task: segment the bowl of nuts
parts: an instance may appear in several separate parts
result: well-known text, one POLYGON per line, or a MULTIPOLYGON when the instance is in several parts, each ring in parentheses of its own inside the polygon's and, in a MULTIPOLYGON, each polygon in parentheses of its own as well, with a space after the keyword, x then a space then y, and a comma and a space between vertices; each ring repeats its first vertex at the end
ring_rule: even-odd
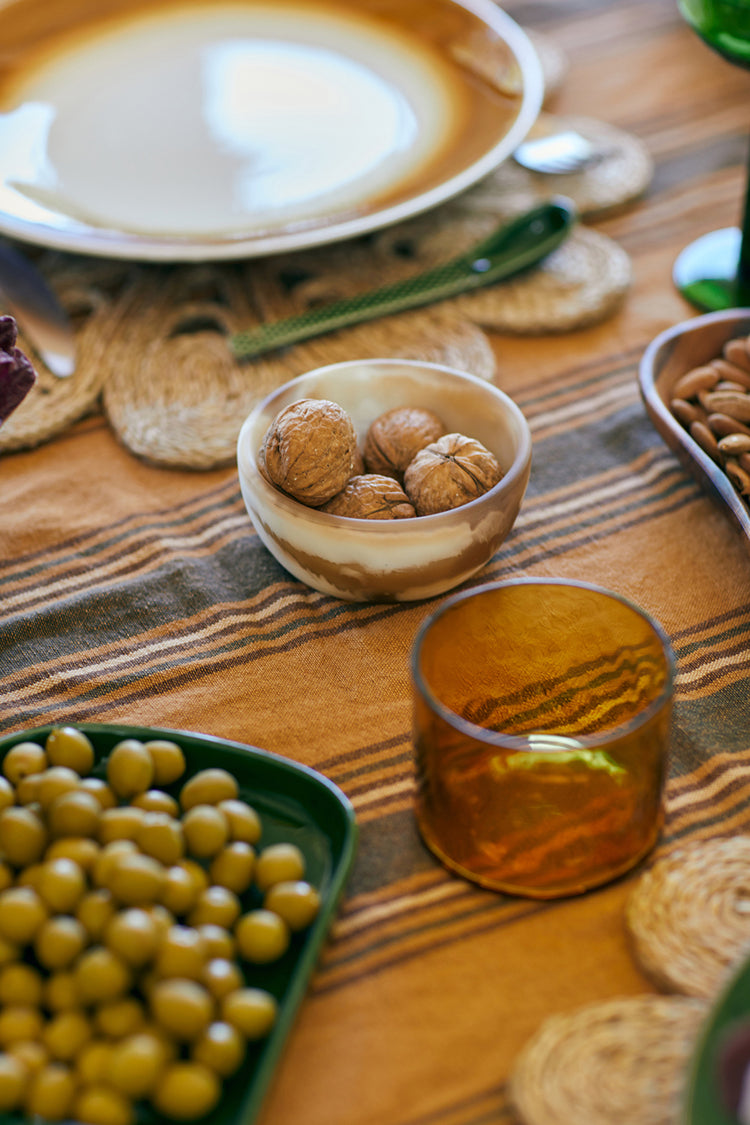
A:
POLYGON ((301 581, 322 592, 351 601, 406 601, 430 598, 451 589, 480 570, 507 536, 518 514, 531 470, 531 436, 523 413, 508 396, 488 381, 439 365, 406 359, 353 360, 316 369, 278 388, 257 405, 243 424, 238 441, 238 470, 243 499, 260 539, 281 565, 301 581))
POLYGON ((644 352, 639 369, 640 390, 647 411, 658 432, 688 470, 730 517, 750 545, 750 347, 750 308, 718 311, 697 316, 665 330, 654 339, 644 352))

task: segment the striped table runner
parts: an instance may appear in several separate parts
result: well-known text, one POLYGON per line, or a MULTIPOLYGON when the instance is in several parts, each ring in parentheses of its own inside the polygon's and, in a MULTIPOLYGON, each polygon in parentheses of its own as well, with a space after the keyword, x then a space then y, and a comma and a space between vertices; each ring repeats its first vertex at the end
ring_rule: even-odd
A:
MULTIPOLYGON (((155 469, 138 461, 116 443, 101 414, 84 419, 51 444, 0 459, 0 733, 59 720, 117 722, 186 728, 242 741, 314 766, 342 787, 354 803, 362 833, 359 854, 345 899, 262 1114, 262 1125, 511 1125, 505 1080, 521 1046, 549 1013, 652 988, 631 957, 622 909, 635 876, 581 898, 551 904, 494 896, 447 874, 421 845, 414 825, 409 652, 417 628, 437 602, 403 606, 351 605, 311 591, 284 572, 262 547, 245 513, 234 469, 195 474, 155 469)), ((636 378, 639 357, 653 335, 691 313, 671 287, 671 262, 690 237, 737 220, 741 207, 750 78, 712 55, 681 22, 673 0, 519 0, 507 9, 522 25, 555 38, 570 57, 570 71, 553 109, 595 115, 641 136, 653 154, 657 172, 646 200, 596 225, 626 249, 634 266, 634 286, 620 313, 597 327, 555 338, 493 337, 498 384, 518 402, 533 430, 534 460, 529 491, 517 527, 475 583, 522 574, 584 578, 627 595, 657 617, 672 639, 679 667, 667 822, 657 855, 686 840, 748 830, 750 818, 750 562, 745 544, 660 441, 640 402, 636 378)))

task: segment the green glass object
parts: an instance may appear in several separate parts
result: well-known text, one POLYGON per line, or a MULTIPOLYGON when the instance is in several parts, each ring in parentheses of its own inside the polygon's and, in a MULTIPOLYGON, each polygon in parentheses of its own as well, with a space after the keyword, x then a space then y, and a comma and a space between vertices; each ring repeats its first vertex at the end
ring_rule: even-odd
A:
MULTIPOLYGON (((90 776, 105 777, 104 758, 117 743, 129 737, 143 742, 168 738, 182 747, 187 770, 177 782, 161 787, 176 798, 185 782, 199 770, 219 767, 231 772, 239 783, 239 797, 252 805, 259 814, 264 829, 258 847, 283 841, 295 843, 305 856, 306 878, 320 891, 320 910, 309 928, 294 935, 289 949, 278 961, 262 966, 242 965, 246 983, 271 991, 278 1003, 277 1019, 268 1037, 257 1043, 249 1043, 246 1058, 239 1072, 222 1083, 222 1097, 216 1108, 201 1118, 201 1125, 251 1125, 255 1122, 334 916, 354 859, 357 836, 356 818, 347 797, 331 782, 316 771, 272 753, 239 743, 185 731, 117 725, 74 723, 93 743, 96 761, 90 776)), ((26 740, 43 744, 53 725, 10 734, 0 739, 0 761, 13 746, 26 740)), ((143 1103, 138 1103, 138 1125, 163 1125, 166 1119, 143 1103)), ((1 1114, 0 1121, 22 1125, 30 1120, 19 1114, 1 1114)), ((258 904, 249 901, 252 891, 243 896, 244 910, 258 904)), ((60 724, 69 722, 65 716, 60 716, 60 724)))
MULTIPOLYGON (((706 234, 687 246, 675 260, 672 280, 685 299, 703 312, 750 305, 750 193, 747 186, 740 227, 723 228, 706 234)), ((750 68, 750 0, 677 0, 681 15, 709 46, 728 61, 742 67, 750 68)), ((746 175, 746 184, 750 186, 750 166, 746 175)))

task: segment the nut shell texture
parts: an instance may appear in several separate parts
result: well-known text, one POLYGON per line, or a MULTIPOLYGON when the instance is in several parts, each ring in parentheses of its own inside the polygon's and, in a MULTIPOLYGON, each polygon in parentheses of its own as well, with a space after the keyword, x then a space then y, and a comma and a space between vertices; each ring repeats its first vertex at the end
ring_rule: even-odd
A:
POLYGON ((324 505, 322 510, 330 514, 352 518, 367 519, 390 519, 415 518, 416 511, 398 482, 388 475, 364 474, 352 477, 347 483, 344 489, 324 505))
POLYGON ((439 417, 430 410, 418 407, 407 406, 394 408, 384 413, 374 420, 367 433, 363 451, 366 468, 369 473, 390 475, 400 479, 417 452, 444 434, 445 426, 439 417))
POLYGON ((500 481, 502 472, 494 455, 478 441, 458 433, 451 433, 444 436, 418 452, 406 470, 404 478, 404 489, 420 517, 453 509, 478 498, 500 481))
POLYGON ((343 489, 347 481, 354 474, 357 439, 353 423, 347 412, 334 402, 326 399, 303 399, 291 404, 279 413, 265 435, 259 458, 260 469, 271 482, 302 503, 318 508, 343 489))

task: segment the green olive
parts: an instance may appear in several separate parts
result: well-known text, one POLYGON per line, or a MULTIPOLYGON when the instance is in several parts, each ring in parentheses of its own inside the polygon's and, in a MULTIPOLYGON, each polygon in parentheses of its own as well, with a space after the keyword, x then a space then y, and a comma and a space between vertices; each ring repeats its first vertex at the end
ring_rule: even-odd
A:
POLYGON ((16 962, 0 967, 0 1006, 40 1006, 43 998, 43 978, 37 969, 23 962, 16 962))
POLYGON ((199 931, 189 926, 175 925, 168 929, 160 944, 155 964, 158 975, 163 978, 180 978, 198 980, 201 976, 208 957, 206 944, 199 931))
POLYGON ((14 789, 10 782, 4 777, 0 775, 0 811, 5 808, 12 806, 15 802, 16 796, 14 789))
POLYGON ((20 886, 9 888, 0 893, 0 935, 8 941, 20 945, 25 945, 33 941, 40 928, 48 918, 48 907, 33 887, 20 886))
POLYGON ((128 965, 109 949, 99 946, 92 946, 80 955, 73 970, 80 1000, 83 1005, 105 1002, 120 998, 130 989, 132 982, 132 974, 128 965))
POLYGON ((47 843, 47 832, 41 819, 30 808, 13 806, 0 811, 0 849, 8 863, 15 867, 25 867, 39 861, 43 854, 47 843))
POLYGON ((154 766, 152 758, 142 742, 133 738, 120 741, 112 750, 108 757, 106 765, 106 774, 108 783, 117 796, 126 800, 149 789, 154 779, 154 766))
POLYGON ((45 746, 48 762, 53 766, 66 766, 76 771, 80 775, 84 775, 90 772, 94 763, 94 747, 85 733, 72 726, 55 727, 46 738, 45 746))
POLYGON ((51 1058, 64 1062, 72 1062, 82 1048, 92 1038, 92 1029, 89 1019, 80 1009, 72 1008, 60 1012, 47 1021, 41 1035, 42 1041, 49 1051, 51 1058))
POLYGON ((116 1089, 129 1098, 140 1099, 150 1095, 170 1060, 163 1038, 148 1030, 142 1030, 120 1040, 115 1046, 108 1064, 107 1079, 116 1089))
POLYGON ((270 845, 263 849, 256 858, 254 878, 256 884, 261 891, 265 891, 275 883, 301 880, 305 874, 305 862, 303 854, 296 845, 283 842, 270 845))
POLYGON ((48 810, 54 801, 66 793, 78 791, 80 784, 80 778, 74 770, 64 766, 55 766, 47 768, 39 777, 37 793, 36 798, 44 812, 48 810))
POLYGON ((285 953, 290 943, 290 935, 289 928, 280 916, 268 910, 256 909, 247 913, 240 918, 235 928, 235 935, 239 955, 245 960, 255 964, 263 964, 275 961, 285 953))
POLYGON ((133 1125, 136 1119, 135 1108, 129 1099, 108 1085, 86 1087, 77 1093, 73 1105, 72 1113, 75 1120, 83 1125, 133 1125))
POLYGON ((81 780, 80 789, 89 793, 95 796, 102 810, 110 809, 117 806, 117 797, 107 783, 103 779, 96 777, 86 777, 81 780))
POLYGON ((152 1100, 157 1111, 172 1119, 181 1120, 194 1120, 207 1114, 218 1102, 221 1092, 221 1085, 217 1076, 212 1070, 198 1062, 182 1061, 171 1064, 165 1071, 155 1089, 152 1100))
POLYGON ((43 1030, 44 1022, 41 1013, 37 1007, 24 1005, 4 1007, 0 1012, 0 1047, 5 1048, 14 1042, 31 1041, 39 1039, 43 1030))
POLYGON ((218 885, 214 885, 207 888, 199 894, 193 907, 188 916, 188 925, 195 926, 211 924, 228 929, 233 926, 241 912, 241 904, 237 895, 226 887, 218 885))
POLYGON ((148 911, 138 908, 131 908, 113 915, 104 927, 104 940, 107 947, 127 963, 135 967, 141 967, 149 963, 155 956, 159 947, 161 935, 156 920, 148 911))
POLYGON ((232 960, 217 957, 206 962, 201 970, 200 981, 215 999, 220 1000, 229 993, 243 987, 243 977, 236 963, 232 960))
POLYGON ((132 798, 131 805, 147 812, 153 812, 164 813, 175 818, 179 817, 179 807, 177 801, 168 793, 159 789, 150 789, 132 798))
POLYGON ((84 871, 88 874, 92 872, 95 863, 100 853, 100 848, 96 841, 88 837, 68 836, 55 840, 50 844, 45 853, 45 861, 64 858, 72 860, 84 871))
POLYGON ((71 1068, 60 1062, 51 1062, 32 1075, 27 1091, 24 1106, 26 1114, 30 1116, 38 1116, 48 1121, 60 1121, 67 1117, 72 1104, 75 1091, 75 1079, 71 1068))
POLYGON ((210 923, 200 925, 196 928, 203 938, 206 945, 208 958, 220 958, 230 960, 234 958, 236 945, 233 935, 228 929, 210 923))
POLYGON ((181 823, 167 813, 144 811, 144 816, 137 830, 135 839, 140 851, 156 859, 161 863, 171 867, 185 855, 185 841, 181 823))
POLYGON ((191 1055, 193 1060, 203 1064, 223 1078, 229 1077, 238 1070, 244 1058, 245 1052, 244 1040, 235 1027, 223 1021, 216 1021, 210 1025, 192 1046, 191 1055))
POLYGON ((191 873, 183 865, 173 865, 166 869, 160 895, 160 900, 163 905, 174 914, 179 916, 187 914, 197 899, 199 892, 199 887, 191 873))
POLYGON ((169 740, 148 740, 144 745, 152 760, 153 766, 153 781, 155 785, 160 786, 171 784, 179 779, 185 771, 185 759, 182 749, 175 743, 169 740))
POLYGON ((221 768, 208 768, 199 771, 182 787, 179 798, 181 807, 185 812, 198 805, 216 805, 222 801, 238 799, 238 784, 236 778, 226 770, 221 768))
POLYGON ((254 808, 242 800, 237 799, 221 800, 217 806, 226 816, 229 826, 230 839, 255 845, 261 837, 262 829, 260 817, 254 808))
POLYGON ((35 937, 34 948, 37 959, 44 968, 52 971, 64 969, 71 965, 86 946, 88 939, 87 933, 81 922, 76 918, 64 916, 57 916, 49 919, 41 926, 35 937))
POLYGON ((281 916, 292 931, 298 931, 307 927, 317 915, 320 907, 320 895, 316 889, 304 880, 274 883, 267 891, 264 900, 264 907, 281 916))
POLYGON ((72 914, 86 891, 86 877, 84 871, 73 860, 65 858, 48 860, 42 866, 37 887, 38 894, 52 914, 72 914))
POLYGON ((31 774, 38 774, 47 768, 47 758, 43 747, 33 741, 24 741, 11 748, 4 757, 2 765, 2 771, 6 779, 15 787, 21 780, 31 774))
POLYGON ((125 996, 100 1005, 95 1009, 94 1020, 96 1031, 107 1038, 118 1040, 136 1033, 144 1028, 146 1023, 146 1015, 142 1004, 133 996, 125 996))
POLYGON ((92 1038, 83 1046, 76 1059, 75 1066, 76 1077, 83 1086, 95 1086, 104 1083, 108 1077, 114 1048, 112 1043, 98 1038, 92 1038))
POLYGON ((229 827, 225 815, 213 805, 199 804, 190 808, 185 814, 182 821, 186 847, 189 855, 198 858, 207 858, 215 855, 223 849, 228 841, 229 827))
POLYGON ((44 980, 43 997, 45 1008, 50 1012, 55 1013, 78 1008, 79 1004, 78 992, 73 974, 68 971, 59 971, 50 973, 44 980))
POLYGON ((213 1002, 209 992, 195 981, 178 978, 158 981, 151 990, 150 999, 151 1010, 156 1021, 171 1035, 179 1041, 192 1041, 204 1032, 211 1021, 213 1013, 213 1002))
POLYGON ((114 863, 109 877, 108 888, 119 902, 128 905, 147 905, 157 901, 164 881, 165 869, 158 861, 147 855, 135 853, 121 855, 114 863))
POLYGON ((80 788, 76 790, 65 793, 54 799, 47 810, 47 820, 49 831, 53 837, 93 837, 97 835, 102 809, 95 795, 80 788))
POLYGON ((221 1002, 221 1019, 231 1024, 248 1040, 252 1041, 264 1038, 274 1025, 277 1012, 277 1003, 271 994, 260 988, 244 988, 228 994, 221 1002))
POLYGON ((256 858, 254 848, 245 841, 231 841, 228 845, 215 855, 210 864, 209 873, 212 883, 223 886, 238 894, 243 894, 250 886, 252 882, 256 858))
POLYGON ((89 937, 95 941, 99 941, 102 937, 109 921, 116 914, 116 903, 110 892, 104 886, 90 891, 84 895, 77 905, 75 915, 85 928, 89 937))
POLYGON ((22 1060, 9 1054, 3 1053, 0 1057, 0 1112, 6 1113, 19 1108, 23 1100, 29 1079, 29 1072, 22 1060))
POLYGON ((144 810, 131 805, 104 809, 101 814, 99 820, 98 836, 99 842, 103 845, 117 841, 125 840, 129 842, 133 841, 144 816, 144 810))

